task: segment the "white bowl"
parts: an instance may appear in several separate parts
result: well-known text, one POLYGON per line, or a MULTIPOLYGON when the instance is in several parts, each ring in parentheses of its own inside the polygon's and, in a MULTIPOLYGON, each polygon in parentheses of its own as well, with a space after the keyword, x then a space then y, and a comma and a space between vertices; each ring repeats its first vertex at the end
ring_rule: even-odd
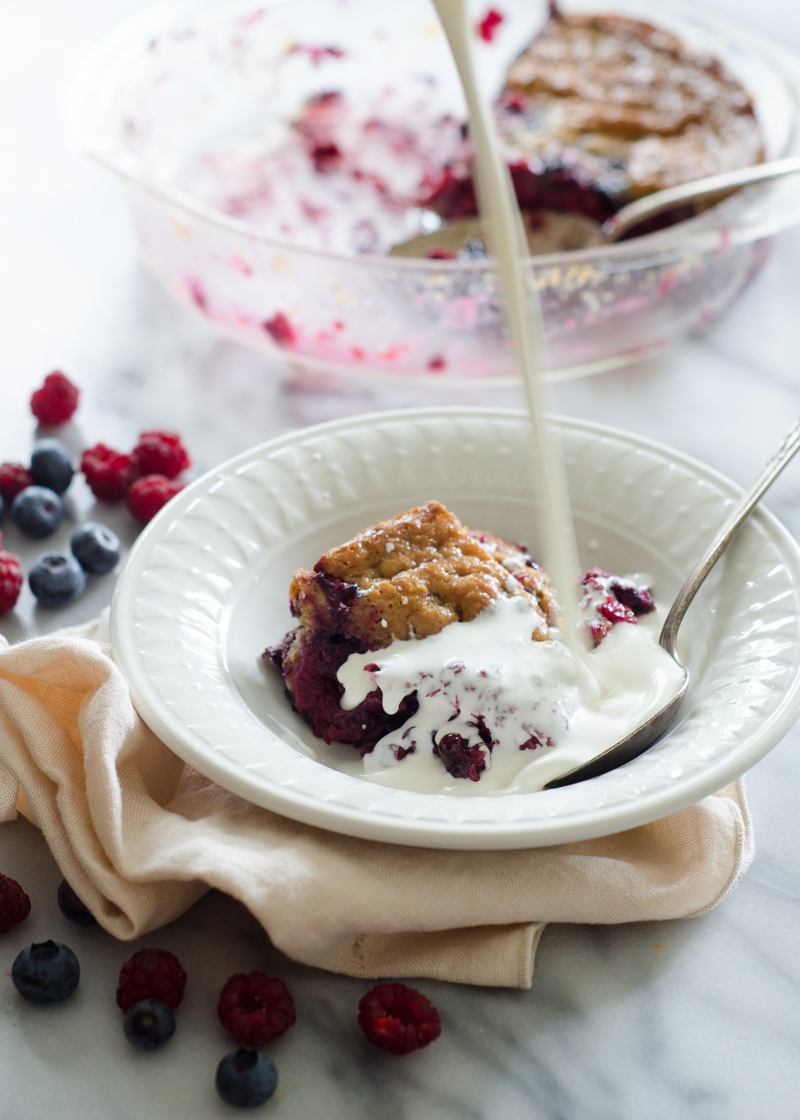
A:
MULTIPOLYGON (((612 773, 565 789, 499 796, 433 796, 378 786, 333 770, 316 756, 321 744, 289 706, 278 674, 260 658, 265 646, 278 642, 289 627, 288 588, 293 571, 368 525, 432 498, 440 499, 467 524, 536 546, 535 464, 531 458, 529 419, 517 412, 429 409, 364 416, 297 431, 238 456, 187 487, 148 525, 132 551, 115 590, 111 616, 113 647, 142 718, 173 750, 203 773, 252 802, 313 825, 356 836, 427 847, 493 849, 548 845, 617 832, 669 814, 720 788, 758 761, 789 730, 800 710, 800 549, 776 519, 761 509, 746 524, 691 608, 682 629, 693 683, 672 731, 646 754, 612 773)), ((580 421, 560 420, 582 562, 620 572, 649 572, 657 600, 670 603, 740 491, 733 483, 692 459, 643 439, 580 421)))

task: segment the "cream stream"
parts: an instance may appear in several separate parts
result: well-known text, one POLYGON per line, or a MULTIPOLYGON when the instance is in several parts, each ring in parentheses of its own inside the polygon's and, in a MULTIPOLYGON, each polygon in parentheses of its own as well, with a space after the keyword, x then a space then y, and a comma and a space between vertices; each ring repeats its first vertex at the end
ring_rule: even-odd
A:
POLYGON ((560 596, 564 625, 555 641, 532 641, 535 615, 520 599, 502 600, 469 623, 453 623, 425 641, 394 642, 379 653, 351 656, 339 672, 344 707, 353 708, 378 684, 386 711, 396 711, 402 697, 415 690, 421 707, 402 728, 381 740, 363 762, 341 765, 371 780, 427 792, 450 792, 464 795, 537 790, 553 778, 610 747, 660 707, 679 687, 680 670, 658 645, 655 614, 635 625, 619 623, 590 656, 575 596, 579 567, 562 453, 553 426, 543 419, 550 408, 544 328, 536 290, 525 283, 526 245, 521 218, 488 107, 479 90, 472 55, 472 28, 464 0, 434 0, 459 73, 468 106, 480 205, 491 249, 498 263, 508 319, 526 393, 540 473, 542 559, 560 596), (455 731, 474 744, 479 715, 482 735, 496 743, 478 782, 452 778, 432 749, 433 738, 455 731))

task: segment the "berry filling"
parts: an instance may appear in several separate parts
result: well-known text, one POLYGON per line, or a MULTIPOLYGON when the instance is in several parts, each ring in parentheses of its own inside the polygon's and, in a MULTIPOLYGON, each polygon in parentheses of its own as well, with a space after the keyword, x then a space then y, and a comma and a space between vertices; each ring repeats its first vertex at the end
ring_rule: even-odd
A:
POLYGON ((595 647, 599 644, 614 625, 620 622, 636 624, 639 616, 655 610, 655 604, 648 588, 595 567, 589 570, 581 579, 582 597, 581 605, 584 612, 590 615, 585 624, 595 647))
POLYGON ((476 746, 470 746, 467 740, 457 733, 449 733, 442 736, 437 740, 433 735, 433 751, 442 761, 446 769, 453 777, 478 781, 481 773, 486 769, 486 758, 485 751, 476 746))
POLYGON ((357 588, 331 579, 322 572, 315 572, 315 581, 328 609, 315 611, 316 624, 301 635, 298 630, 290 631, 281 646, 267 650, 266 654, 280 670, 292 656, 291 674, 287 683, 287 693, 295 709, 310 725, 315 735, 327 743, 340 742, 353 745, 364 755, 373 749, 376 742, 402 725, 418 708, 416 696, 413 692, 403 700, 397 713, 391 716, 383 710, 381 689, 376 689, 354 708, 348 711, 339 706, 344 689, 335 675, 351 653, 368 651, 369 645, 345 634, 350 605, 356 597, 357 588))

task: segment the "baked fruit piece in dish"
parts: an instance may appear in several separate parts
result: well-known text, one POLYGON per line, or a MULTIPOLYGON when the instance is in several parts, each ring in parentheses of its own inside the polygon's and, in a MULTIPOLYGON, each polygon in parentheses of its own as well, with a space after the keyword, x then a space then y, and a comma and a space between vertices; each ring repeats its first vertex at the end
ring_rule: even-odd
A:
POLYGON ((406 697, 395 714, 385 713, 379 688, 351 711, 339 707, 343 688, 335 676, 350 654, 383 649, 395 639, 427 638, 454 621, 468 622, 497 599, 523 595, 532 600, 537 615, 547 624, 535 635, 547 639, 549 627, 556 624, 557 606, 548 578, 523 548, 484 531, 471 532, 438 501, 431 501, 363 531, 348 542, 325 552, 311 572, 300 569, 295 574, 290 590, 290 609, 299 622, 278 647, 264 653, 281 669, 291 703, 323 741, 348 743, 367 754, 383 736, 399 727, 418 709, 415 695, 406 697))
MULTIPOLYGON (((523 53, 510 66, 496 108, 499 129, 520 206, 526 210, 554 210, 581 213, 601 223, 628 202, 658 190, 715 173, 751 165, 764 159, 761 135, 749 94, 715 57, 695 53, 667 30, 625 16, 594 14, 563 14, 551 3, 550 18, 523 53)), ((430 196, 420 202, 446 218, 465 218, 477 212, 470 167, 471 151, 467 137, 460 155, 432 186, 430 196)), ((690 216, 686 209, 658 219, 662 225, 690 216)))
MULTIPOLYGON (((365 663, 391 645, 417 647, 417 640, 432 639, 452 623, 470 623, 489 608, 522 607, 524 635, 544 652, 553 648, 558 607, 548 578, 523 547, 485 531, 469 531, 438 502, 434 501, 378 524, 324 554, 311 572, 299 569, 291 584, 290 605, 298 624, 277 647, 264 653, 281 669, 290 702, 323 741, 351 744, 365 756, 379 743, 399 762, 428 740, 450 776, 478 781, 501 738, 518 751, 552 746, 569 724, 556 669, 553 681, 531 666, 527 671, 545 693, 514 698, 513 685, 499 677, 491 659, 473 665, 467 653, 463 663, 447 654, 433 669, 417 664, 396 685, 390 674, 386 699, 374 675, 382 671, 377 663, 362 665, 373 683, 349 707, 344 705, 346 688, 339 672, 352 655, 361 655, 365 663), (396 743, 383 740, 407 724, 396 743), (438 695, 435 712, 431 718, 430 703, 438 695), (430 679, 420 695, 416 685, 430 679)), ((655 609, 648 588, 593 567, 579 582, 584 624, 595 647, 618 622, 636 623, 640 615, 655 609)), ((462 632, 457 646, 459 659, 470 641, 462 632)), ((508 614, 504 623, 515 632, 517 625, 508 614)))

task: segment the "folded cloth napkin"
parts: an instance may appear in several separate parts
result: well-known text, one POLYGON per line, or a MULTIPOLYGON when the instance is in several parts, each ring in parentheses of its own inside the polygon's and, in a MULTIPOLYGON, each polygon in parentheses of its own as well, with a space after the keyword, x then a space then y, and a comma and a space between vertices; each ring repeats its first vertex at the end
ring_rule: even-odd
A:
POLYGON ((439 851, 377 843, 322 831, 284 818, 229 793, 184 764, 143 722, 132 705, 126 681, 113 659, 105 617, 92 624, 9 646, 0 638, 0 821, 24 814, 41 828, 63 874, 104 928, 120 939, 134 939, 178 917, 211 886, 238 898, 260 922, 274 944, 296 961, 357 977, 432 977, 471 984, 530 987, 537 943, 546 922, 612 923, 685 917, 707 910, 728 894, 748 868, 753 852, 752 831, 741 782, 660 821, 604 838, 546 848, 493 852, 439 851))

